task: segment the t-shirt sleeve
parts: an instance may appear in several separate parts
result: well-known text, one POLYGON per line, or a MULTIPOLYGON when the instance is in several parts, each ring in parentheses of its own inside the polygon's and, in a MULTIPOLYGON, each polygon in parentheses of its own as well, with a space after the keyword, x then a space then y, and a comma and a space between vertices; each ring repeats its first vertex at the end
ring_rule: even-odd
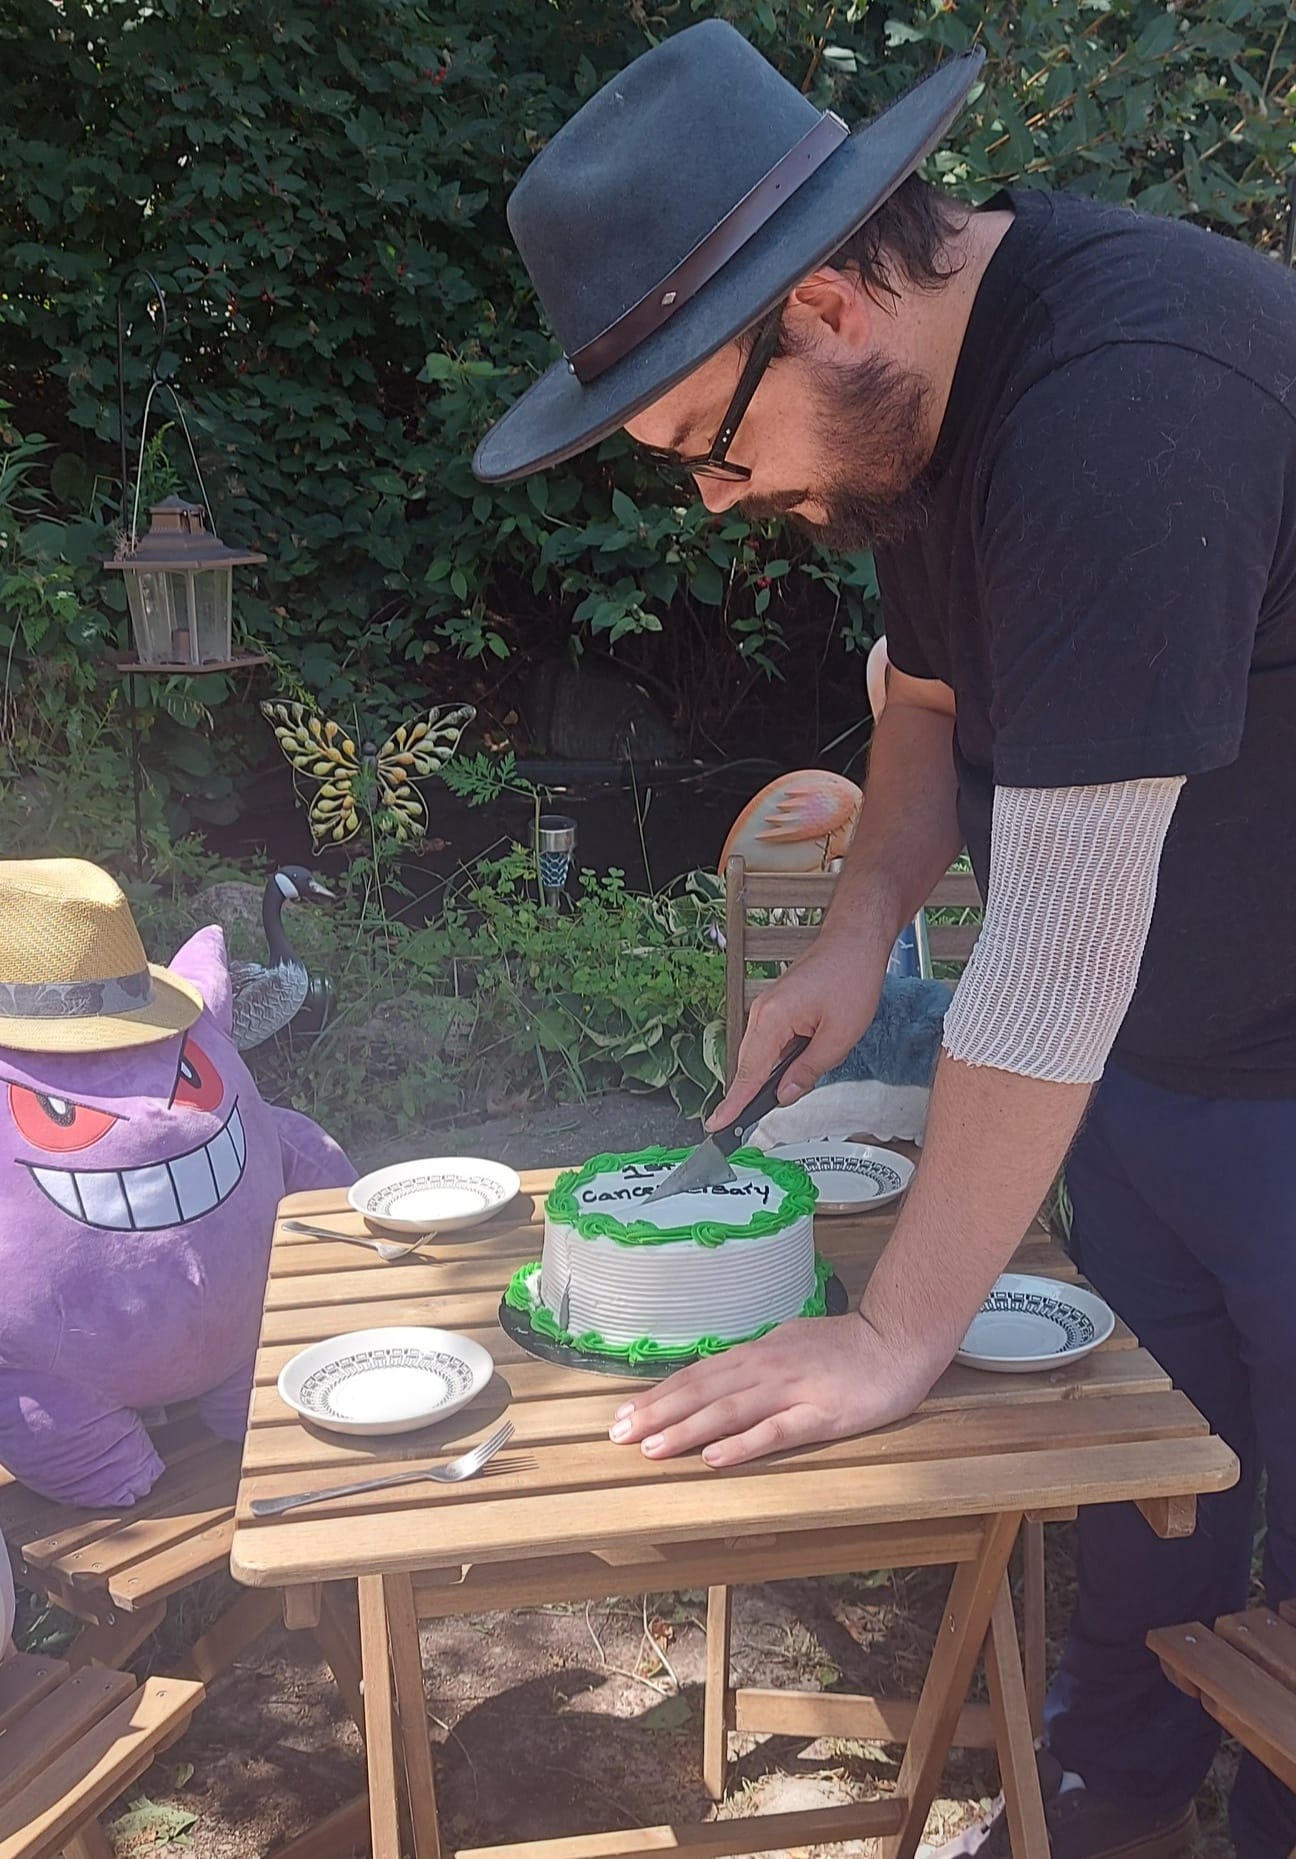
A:
POLYGON ((903 601, 899 597, 880 551, 875 551, 875 563, 882 614, 882 624, 887 643, 886 652, 888 662, 901 672, 916 679, 932 679, 936 676, 918 638, 903 601))
POLYGON ((1007 419, 988 463, 978 555, 990 644, 995 783, 1014 787, 1086 785, 1202 772, 1235 760, 1242 736, 1250 661, 1269 571, 1281 529, 1287 420, 1262 391, 1223 365, 1168 344, 1110 344, 1056 369, 1026 392, 1007 419))

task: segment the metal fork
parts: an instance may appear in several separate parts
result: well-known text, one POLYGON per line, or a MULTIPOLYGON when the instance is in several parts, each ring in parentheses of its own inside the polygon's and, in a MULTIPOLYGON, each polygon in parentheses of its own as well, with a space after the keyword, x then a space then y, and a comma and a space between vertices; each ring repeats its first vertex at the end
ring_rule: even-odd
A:
POLYGON ((417 1235, 411 1242, 401 1245, 391 1245, 368 1236, 345 1234, 329 1229, 294 1220, 283 1221, 284 1230, 297 1234, 365 1247, 376 1252, 384 1261, 391 1262, 405 1258, 418 1250, 426 1240, 433 1236, 430 1232, 417 1235))
POLYGON ((457 1483, 473 1477, 496 1455, 512 1436, 515 1430, 514 1424, 507 1421, 485 1441, 442 1466, 415 1470, 315 1491, 251 1500, 250 1513, 257 1517, 276 1515, 301 1506, 419 1481, 457 1483))

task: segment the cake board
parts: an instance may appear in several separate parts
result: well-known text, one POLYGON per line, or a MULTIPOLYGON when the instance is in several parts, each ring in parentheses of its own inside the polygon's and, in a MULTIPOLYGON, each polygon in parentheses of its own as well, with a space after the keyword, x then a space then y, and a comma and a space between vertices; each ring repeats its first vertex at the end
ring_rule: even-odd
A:
MULTIPOLYGON (((714 1358, 694 1352, 666 1362, 629 1362, 621 1356, 594 1356, 556 1342, 534 1329, 528 1314, 501 1300, 498 1311, 500 1325, 506 1335, 534 1357, 559 1366, 601 1375, 657 1381, 700 1360, 714 1358)), ((825 1315, 845 1315, 850 1307, 850 1299, 842 1281, 832 1273, 824 1285, 825 1315)))

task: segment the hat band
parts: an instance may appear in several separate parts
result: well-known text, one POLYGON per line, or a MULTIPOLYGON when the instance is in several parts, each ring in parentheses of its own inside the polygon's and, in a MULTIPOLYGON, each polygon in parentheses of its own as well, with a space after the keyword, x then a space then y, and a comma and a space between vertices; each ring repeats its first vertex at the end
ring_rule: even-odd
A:
POLYGON ((778 208, 809 179, 850 134, 846 124, 832 112, 826 112, 818 121, 689 253, 673 271, 596 337, 566 358, 581 385, 588 385, 666 323, 686 303, 767 223, 778 208))
POLYGON ((152 977, 146 969, 124 976, 99 980, 28 983, 0 983, 0 1019, 26 1019, 59 1020, 103 1017, 134 1012, 148 1005, 153 997, 152 977))

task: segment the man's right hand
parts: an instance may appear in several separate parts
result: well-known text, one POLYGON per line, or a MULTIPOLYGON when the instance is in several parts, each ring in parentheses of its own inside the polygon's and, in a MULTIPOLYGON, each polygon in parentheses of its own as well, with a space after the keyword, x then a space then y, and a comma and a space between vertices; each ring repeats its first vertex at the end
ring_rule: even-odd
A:
POLYGON ((789 1068, 780 1084, 779 1102, 790 1103, 810 1089, 824 1072, 839 1064, 872 1023, 880 996, 888 950, 878 958, 861 937, 823 929, 810 949, 753 1002, 731 1087, 707 1120, 707 1129, 717 1129, 733 1121, 769 1076, 792 1039, 806 1035, 812 1042, 789 1068))

